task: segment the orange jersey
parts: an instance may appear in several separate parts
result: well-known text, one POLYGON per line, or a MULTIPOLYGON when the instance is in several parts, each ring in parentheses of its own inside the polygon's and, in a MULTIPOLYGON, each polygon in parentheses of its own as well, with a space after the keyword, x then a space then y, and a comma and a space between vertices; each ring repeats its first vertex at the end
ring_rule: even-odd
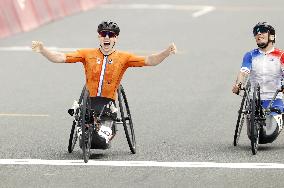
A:
POLYGON ((66 63, 71 63, 82 62, 84 66, 85 70, 86 80, 86 84, 92 98, 98 96, 110 98, 114 100, 116 99, 116 92, 119 86, 121 80, 124 73, 128 67, 140 67, 145 66, 145 57, 138 56, 125 52, 116 51, 109 55, 105 55, 98 49, 81 49, 71 53, 66 53, 66 63))

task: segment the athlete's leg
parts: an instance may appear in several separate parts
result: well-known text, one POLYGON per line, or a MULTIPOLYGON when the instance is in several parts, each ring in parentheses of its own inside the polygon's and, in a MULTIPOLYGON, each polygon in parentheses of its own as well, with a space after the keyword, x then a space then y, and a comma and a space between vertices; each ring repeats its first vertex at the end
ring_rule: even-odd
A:
POLYGON ((94 119, 96 126, 96 134, 94 134, 95 138, 94 145, 102 149, 106 149, 110 147, 110 143, 108 142, 112 139, 113 135, 113 131, 112 129, 113 127, 115 117, 116 119, 116 114, 114 118, 113 116, 114 114, 112 113, 110 108, 113 103, 114 105, 114 101, 112 99, 101 97, 91 97, 91 105, 94 112, 94 119))
MULTIPOLYGON (((270 143, 274 141, 275 140, 282 129, 283 125, 283 103, 282 99, 276 99, 274 100, 271 107, 277 109, 281 110, 281 114, 280 114, 276 112, 271 112, 270 114, 266 115, 266 125, 267 126, 263 127, 263 134, 264 134, 262 139, 264 143, 270 143)), ((265 100, 263 101, 262 102, 262 106, 265 108, 267 108, 270 102, 270 100, 265 100)))
MULTIPOLYGON (((283 114, 283 107, 284 107, 282 99, 277 98, 277 99, 274 100, 271 107, 274 108, 279 109, 283 114)), ((262 106, 262 107, 266 109, 266 107, 267 109, 269 105, 271 100, 261 100, 262 106)), ((275 113, 277 112, 273 113, 273 115, 278 113, 275 113)))
POLYGON ((283 125, 284 114, 283 111, 284 106, 283 101, 282 99, 276 99, 273 105, 273 107, 274 107, 281 110, 282 114, 280 117, 281 118, 281 122, 279 122, 280 127, 280 131, 282 129, 283 125))

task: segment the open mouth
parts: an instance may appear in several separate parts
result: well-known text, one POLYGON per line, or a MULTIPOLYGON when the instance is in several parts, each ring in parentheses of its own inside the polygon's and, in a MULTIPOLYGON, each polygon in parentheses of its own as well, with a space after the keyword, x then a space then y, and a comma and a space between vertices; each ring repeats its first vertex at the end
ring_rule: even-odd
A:
POLYGON ((104 46, 108 47, 110 44, 110 42, 104 42, 104 46))

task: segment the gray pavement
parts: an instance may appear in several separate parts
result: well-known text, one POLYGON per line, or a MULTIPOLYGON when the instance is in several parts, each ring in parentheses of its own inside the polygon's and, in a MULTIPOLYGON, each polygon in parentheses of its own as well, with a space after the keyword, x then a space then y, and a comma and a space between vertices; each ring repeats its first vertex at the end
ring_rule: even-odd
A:
MULTIPOLYGON (((284 5, 283 1, 226 1, 222 0, 214 1, 203 0, 151 1, 115 0, 110 3, 128 4, 133 3, 185 5, 206 5, 215 6, 215 10, 197 18, 191 16, 194 11, 186 10, 141 10, 97 8, 87 12, 74 15, 46 25, 27 33, 18 34, 12 37, 0 40, 0 47, 15 46, 29 46, 32 40, 42 40, 47 46, 84 48, 97 46, 96 26, 102 19, 111 19, 117 21, 121 28, 118 49, 145 55, 164 49, 169 43, 174 42, 179 50, 178 54, 169 58, 162 64, 156 67, 134 68, 128 70, 123 80, 123 84, 126 90, 134 121, 138 148, 137 154, 131 155, 121 127, 112 144, 112 148, 104 151, 94 150, 90 160, 107 161, 124 161, 207 162, 246 163, 250 162, 271 163, 284 163, 284 140, 283 133, 274 143, 260 146, 258 155, 252 157, 249 140, 243 131, 239 147, 233 147, 232 143, 237 114, 241 98, 231 93, 231 86, 235 79, 245 52, 256 47, 250 30, 259 21, 267 21, 274 25, 278 34, 276 46, 284 49, 284 25, 280 19, 284 5)), ((8 52, 0 51, 1 60, 0 81, 1 90, 0 94, 1 104, 0 114, 38 114, 49 115, 45 117, 22 117, 0 116, 0 159, 21 159, 74 160, 82 159, 82 153, 77 145, 72 155, 67 152, 68 139, 72 120, 67 114, 67 110, 78 97, 84 83, 84 72, 80 63, 69 65, 50 63, 38 54, 26 51, 15 51, 8 52)), ((134 167, 14 165, 0 165, 0 187, 171 187, 283 187, 283 169, 245 169, 134 167)))

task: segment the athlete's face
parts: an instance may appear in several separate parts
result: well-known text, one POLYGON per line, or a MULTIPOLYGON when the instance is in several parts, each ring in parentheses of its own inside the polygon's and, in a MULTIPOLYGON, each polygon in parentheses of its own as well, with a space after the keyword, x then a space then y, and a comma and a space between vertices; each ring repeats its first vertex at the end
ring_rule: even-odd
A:
POLYGON ((108 52, 107 53, 112 51, 114 46, 117 41, 117 37, 114 32, 108 31, 101 31, 98 36, 102 50, 104 50, 104 52, 108 52))
POLYGON ((255 37, 256 43, 259 44, 266 43, 264 44, 268 43, 268 32, 264 33, 260 33, 260 32, 256 34, 255 37))

